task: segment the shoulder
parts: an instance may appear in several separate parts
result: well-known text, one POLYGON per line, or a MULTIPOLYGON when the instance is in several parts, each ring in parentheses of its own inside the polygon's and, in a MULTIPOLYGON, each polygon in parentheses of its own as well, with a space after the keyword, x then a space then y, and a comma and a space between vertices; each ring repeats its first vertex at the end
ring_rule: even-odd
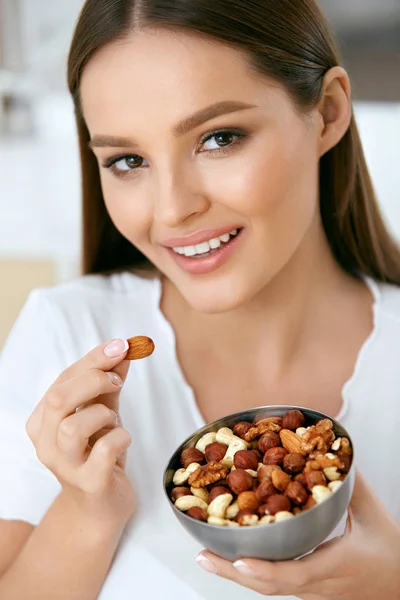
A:
POLYGON ((83 355, 91 348, 108 339, 119 337, 127 338, 138 334, 154 335, 160 327, 159 303, 161 292, 160 278, 146 278, 126 272, 107 276, 101 275, 84 276, 49 288, 38 289, 31 293, 24 311, 26 315, 24 322, 30 324, 39 320, 50 334, 61 339, 66 350, 71 349, 68 360, 73 361, 76 355, 83 355))
POLYGON ((59 284, 53 287, 37 289, 31 294, 36 304, 46 305, 49 310, 56 313, 60 311, 68 313, 90 309, 99 312, 103 311, 107 312, 107 308, 112 307, 116 310, 120 310, 128 305, 132 308, 148 311, 154 304, 151 300, 155 300, 160 293, 160 282, 158 277, 149 278, 139 276, 129 272, 125 272, 109 275, 88 275, 79 277, 70 281, 59 284))
POLYGON ((375 297, 375 309, 378 317, 382 318, 391 322, 393 326, 400 326, 400 287, 394 285, 376 282, 369 283, 370 284, 375 297))

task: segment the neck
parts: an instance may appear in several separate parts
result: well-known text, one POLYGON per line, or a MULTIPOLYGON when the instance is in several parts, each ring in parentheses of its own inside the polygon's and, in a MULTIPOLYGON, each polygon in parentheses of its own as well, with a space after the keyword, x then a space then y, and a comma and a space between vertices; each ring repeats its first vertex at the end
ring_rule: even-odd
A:
POLYGON ((272 377, 279 376, 302 350, 306 346, 329 331, 329 323, 336 322, 334 317, 345 299, 365 293, 364 286, 344 272, 335 262, 323 232, 305 241, 283 270, 251 301, 229 312, 220 314, 204 314, 196 312, 170 282, 165 282, 162 308, 177 334, 178 346, 182 336, 206 348, 215 355, 247 363, 254 358, 258 362, 268 360, 268 370, 272 377))

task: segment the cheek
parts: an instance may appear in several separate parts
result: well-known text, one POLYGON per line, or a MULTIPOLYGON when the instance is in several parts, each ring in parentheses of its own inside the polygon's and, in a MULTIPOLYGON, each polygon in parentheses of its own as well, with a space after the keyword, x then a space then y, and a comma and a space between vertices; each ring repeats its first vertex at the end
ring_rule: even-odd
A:
POLYGON ((145 193, 138 182, 120 181, 116 179, 108 173, 101 175, 101 180, 104 200, 111 219, 120 233, 140 249, 148 243, 151 229, 152 217, 152 210, 150 205, 145 196, 145 193))

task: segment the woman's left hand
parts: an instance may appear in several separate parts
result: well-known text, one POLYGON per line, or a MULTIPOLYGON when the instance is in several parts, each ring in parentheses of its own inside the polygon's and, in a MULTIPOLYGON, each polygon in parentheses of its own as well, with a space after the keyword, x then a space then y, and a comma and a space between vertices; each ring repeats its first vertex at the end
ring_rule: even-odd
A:
POLYGON ((199 565, 223 578, 233 581, 266 596, 295 596, 305 600, 368 600, 375 600, 381 598, 388 600, 400 600, 400 527, 390 515, 361 476, 357 473, 355 487, 350 507, 346 531, 342 537, 336 538, 322 545, 311 554, 299 560, 274 563, 253 559, 247 559, 231 563, 207 551, 202 552, 197 559, 199 565))

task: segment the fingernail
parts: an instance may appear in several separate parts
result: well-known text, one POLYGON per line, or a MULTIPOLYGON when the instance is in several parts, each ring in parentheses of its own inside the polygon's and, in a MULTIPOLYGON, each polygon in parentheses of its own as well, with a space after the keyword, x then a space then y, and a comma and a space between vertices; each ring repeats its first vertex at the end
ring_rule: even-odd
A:
POLYGON ((112 384, 120 388, 122 387, 123 383, 121 379, 117 374, 111 372, 107 373, 107 374, 112 384))
POLYGON ((112 358, 118 357, 128 350, 129 346, 127 340, 117 339, 109 343, 104 349, 104 353, 107 357, 112 358))
POLYGON ((254 575, 254 571, 243 561, 239 560, 233 563, 233 567, 237 570, 242 574, 248 576, 254 575))
POLYGON ((120 424, 122 424, 120 416, 114 411, 112 410, 110 410, 115 419, 115 423, 117 427, 122 425, 120 424))
POLYGON ((201 554, 195 558, 196 561, 199 566, 206 571, 215 574, 217 573, 217 569, 215 565, 207 558, 203 555, 201 554))

